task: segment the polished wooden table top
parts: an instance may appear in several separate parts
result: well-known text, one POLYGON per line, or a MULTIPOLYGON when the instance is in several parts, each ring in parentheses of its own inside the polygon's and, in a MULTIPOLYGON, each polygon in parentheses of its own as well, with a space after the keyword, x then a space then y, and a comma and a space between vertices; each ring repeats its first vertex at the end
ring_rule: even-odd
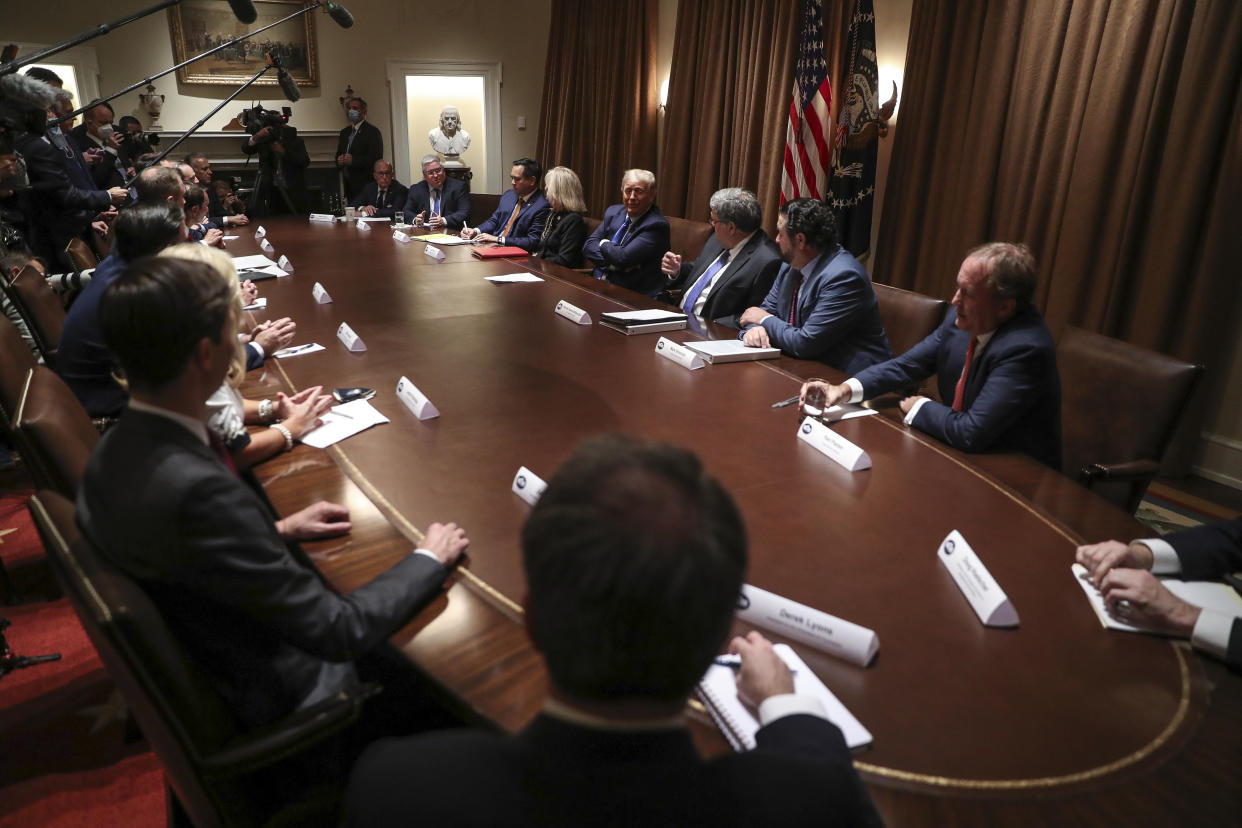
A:
MULTIPOLYGON (((580 438, 603 431, 621 431, 689 446, 736 497, 751 536, 749 582, 876 630, 882 646, 872 667, 860 668, 799 645, 802 656, 873 733, 875 743, 855 757, 883 813, 894 822, 1106 818, 1185 817, 1182 807, 1236 816, 1242 798, 1229 767, 1242 749, 1242 681, 1213 663, 1206 666, 1184 643, 1104 631, 1068 571, 1076 543, 1146 533, 1132 518, 1026 457, 967 457, 907 428, 889 413, 837 423, 833 430, 869 451, 874 467, 850 474, 795 438, 796 413, 769 405, 796 393, 800 376, 837 376, 823 365, 787 359, 686 370, 653 353, 657 335, 627 336, 597 325, 577 325, 552 313, 562 299, 592 314, 654 303, 561 268, 530 260, 479 262, 463 247, 447 247, 443 263, 427 257, 422 242, 397 243, 384 223, 373 228, 270 221, 268 239, 297 267, 292 277, 261 283, 271 318, 290 314, 298 323, 297 343, 318 341, 327 351, 269 363, 253 390, 364 385, 379 389, 373 405, 392 420, 321 452, 303 447, 258 469, 282 512, 323 496, 347 502, 356 519, 353 534, 312 547, 327 576, 344 589, 363 583, 403 554, 433 520, 457 520, 472 538, 469 567, 447 593, 394 638, 413 660, 479 716, 511 731, 527 722, 542 702, 544 674, 521 629, 519 529, 529 509, 509 488, 522 464, 547 479, 580 438), (960 530, 1013 601, 1022 619, 1017 630, 982 627, 934 553, 954 528, 960 530), (396 399, 395 386, 403 374, 437 405, 441 417, 420 422, 396 399), (1211 792, 1179 805, 1170 767, 1185 769, 1211 792), (348 353, 334 334, 345 321, 368 345, 364 353, 348 353), (482 277, 522 271, 540 273, 541 283, 496 285, 482 277), (319 305, 310 294, 318 280, 334 302, 319 305), (1125 784, 1127 803, 1115 802, 1107 792, 1125 784)), ((726 749, 715 729, 696 728, 701 750, 726 749)), ((248 233, 229 252, 253 253, 248 233)), ((680 330, 664 335, 681 342, 701 335, 680 330)))

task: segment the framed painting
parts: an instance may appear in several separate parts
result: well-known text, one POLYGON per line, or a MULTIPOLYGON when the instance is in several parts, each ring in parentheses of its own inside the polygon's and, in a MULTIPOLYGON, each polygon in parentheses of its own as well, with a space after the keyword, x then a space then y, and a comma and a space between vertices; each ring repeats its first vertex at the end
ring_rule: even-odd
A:
MULTIPOLYGON (((249 79, 265 65, 267 52, 274 54, 299 86, 318 86, 318 63, 314 11, 310 11, 177 70, 177 80, 182 83, 236 86, 249 79)), ((253 24, 244 24, 237 20, 226 0, 184 0, 168 9, 170 32, 175 63, 179 63, 284 18, 309 4, 303 0, 254 0, 258 16, 253 24)), ((273 70, 260 78, 255 85, 275 86, 278 76, 273 70)))

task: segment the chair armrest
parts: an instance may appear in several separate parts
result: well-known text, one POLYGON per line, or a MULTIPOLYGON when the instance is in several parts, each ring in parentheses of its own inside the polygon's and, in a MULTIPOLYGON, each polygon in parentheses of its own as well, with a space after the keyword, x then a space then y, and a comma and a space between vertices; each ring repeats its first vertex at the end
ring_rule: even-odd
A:
POLYGON ((378 685, 364 684, 356 688, 342 691, 314 705, 298 711, 275 724, 249 733, 212 755, 203 757, 201 764, 203 774, 208 777, 225 778, 246 774, 279 762, 298 753, 345 728, 359 717, 366 700, 382 691, 378 685))
POLYGON ((1080 471, 1080 479, 1084 481, 1109 480, 1114 481, 1144 479, 1153 479, 1159 471, 1159 464, 1149 460, 1138 460, 1112 464, 1094 463, 1083 467, 1080 471))

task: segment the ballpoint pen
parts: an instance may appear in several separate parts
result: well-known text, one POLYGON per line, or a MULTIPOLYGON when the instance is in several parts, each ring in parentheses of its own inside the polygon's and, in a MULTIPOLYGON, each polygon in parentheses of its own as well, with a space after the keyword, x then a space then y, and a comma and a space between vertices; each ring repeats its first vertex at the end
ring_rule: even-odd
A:
POLYGON ((781 408, 786 407, 795 403, 800 399, 800 395, 796 395, 785 400, 775 403, 770 406, 773 408, 781 408))

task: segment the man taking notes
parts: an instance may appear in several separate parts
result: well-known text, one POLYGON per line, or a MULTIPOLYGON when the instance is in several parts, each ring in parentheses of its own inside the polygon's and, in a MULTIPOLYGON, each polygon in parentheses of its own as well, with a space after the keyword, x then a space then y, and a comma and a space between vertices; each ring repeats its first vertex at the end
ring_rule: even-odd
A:
POLYGON ((549 203, 539 188, 542 168, 538 161, 528 158, 519 158, 514 161, 510 175, 512 189, 503 194, 493 215, 477 228, 464 227, 460 233, 461 237, 479 242, 497 242, 503 246, 516 246, 528 251, 534 251, 539 243, 550 209, 549 203))

